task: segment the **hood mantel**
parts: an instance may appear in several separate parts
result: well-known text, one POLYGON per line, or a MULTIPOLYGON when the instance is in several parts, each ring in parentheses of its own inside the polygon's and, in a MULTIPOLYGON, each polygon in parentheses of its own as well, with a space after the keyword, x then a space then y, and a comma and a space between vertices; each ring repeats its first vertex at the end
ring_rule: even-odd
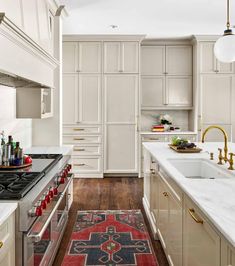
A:
POLYGON ((0 13, 0 84, 13 87, 24 87, 45 88, 54 87, 54 70, 60 63, 51 55, 46 51, 23 31, 18 27, 9 19, 7 17, 5 13, 0 13))

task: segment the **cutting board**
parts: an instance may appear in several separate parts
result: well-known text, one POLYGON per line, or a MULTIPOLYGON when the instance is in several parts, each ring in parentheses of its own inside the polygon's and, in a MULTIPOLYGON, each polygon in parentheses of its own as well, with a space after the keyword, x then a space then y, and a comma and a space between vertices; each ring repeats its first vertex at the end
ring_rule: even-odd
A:
POLYGON ((173 144, 168 144, 171 149, 179 153, 199 153, 203 150, 202 149, 197 147, 193 148, 177 149, 177 146, 171 145, 173 144))

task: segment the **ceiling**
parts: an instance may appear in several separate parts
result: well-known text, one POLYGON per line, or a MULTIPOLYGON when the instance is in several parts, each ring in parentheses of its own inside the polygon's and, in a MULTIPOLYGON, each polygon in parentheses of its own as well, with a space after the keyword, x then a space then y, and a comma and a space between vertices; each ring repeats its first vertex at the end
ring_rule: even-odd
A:
MULTIPOLYGON (((63 34, 145 34, 150 38, 189 36, 193 34, 221 34, 225 28, 226 12, 226 0, 60 0, 59 2, 65 5, 69 13, 68 17, 63 20, 63 34), (110 27, 110 25, 117 25, 117 28, 110 27)), ((231 1, 231 24, 235 24, 235 1, 231 1)))

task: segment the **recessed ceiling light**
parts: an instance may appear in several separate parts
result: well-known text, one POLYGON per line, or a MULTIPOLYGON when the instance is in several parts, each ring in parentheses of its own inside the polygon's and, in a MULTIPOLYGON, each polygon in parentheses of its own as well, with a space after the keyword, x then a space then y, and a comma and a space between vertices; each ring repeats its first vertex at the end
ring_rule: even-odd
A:
POLYGON ((111 28, 114 29, 118 28, 118 25, 110 25, 111 28))

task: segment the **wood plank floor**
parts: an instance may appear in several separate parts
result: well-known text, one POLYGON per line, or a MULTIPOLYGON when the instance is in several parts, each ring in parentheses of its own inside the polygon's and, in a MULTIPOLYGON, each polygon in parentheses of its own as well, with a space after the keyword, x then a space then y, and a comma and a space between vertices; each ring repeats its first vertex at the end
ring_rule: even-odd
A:
MULTIPOLYGON (((69 220, 56 257, 53 265, 56 266, 61 265, 72 231, 76 216, 78 210, 102 210, 133 209, 141 209, 143 214, 144 214, 142 202, 143 190, 143 180, 138 178, 127 178, 109 177, 111 178, 97 179, 74 179, 74 201, 70 210, 69 216, 69 220)), ((161 246, 160 242, 152 240, 153 245, 160 266, 168 266, 168 263, 161 246)), ((150 231, 149 225, 147 220, 145 216, 145 221, 147 226, 150 231)))

